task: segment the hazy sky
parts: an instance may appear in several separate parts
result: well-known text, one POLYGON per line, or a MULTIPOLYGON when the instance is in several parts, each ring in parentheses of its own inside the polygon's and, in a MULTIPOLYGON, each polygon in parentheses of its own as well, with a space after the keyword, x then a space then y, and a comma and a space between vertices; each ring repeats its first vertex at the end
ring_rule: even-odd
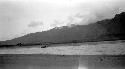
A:
POLYGON ((21 36, 25 34, 35 32, 39 32, 44 30, 48 30, 54 27, 69 26, 72 24, 78 24, 82 25, 92 23, 103 19, 110 18, 114 17, 115 14, 120 12, 125 11, 125 0, 0 0, 0 40, 5 40, 10 39, 21 36))

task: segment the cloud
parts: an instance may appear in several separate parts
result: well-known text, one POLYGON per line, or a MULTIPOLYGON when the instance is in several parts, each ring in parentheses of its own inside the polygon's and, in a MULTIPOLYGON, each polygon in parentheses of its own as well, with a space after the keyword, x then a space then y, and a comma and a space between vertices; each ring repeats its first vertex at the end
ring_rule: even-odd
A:
POLYGON ((31 22, 28 26, 29 27, 34 27, 32 28, 37 27, 43 25, 43 22, 40 22, 35 21, 31 22))
POLYGON ((66 20, 60 21, 61 20, 56 20, 54 24, 52 25, 60 27, 63 26, 71 26, 72 24, 79 25, 86 25, 92 23, 94 23, 101 20, 105 19, 109 19, 113 18, 116 14, 118 14, 122 12, 125 12, 125 1, 123 0, 111 0, 107 1, 96 1, 92 3, 90 3, 90 2, 85 5, 85 4, 80 5, 81 7, 80 6, 79 10, 81 9, 83 10, 77 13, 73 13, 75 14, 73 15, 68 16, 66 20))
POLYGON ((99 20, 98 17, 89 11, 84 11, 84 13, 77 13, 73 15, 69 16, 64 20, 63 21, 59 20, 54 20, 54 23, 50 25, 53 27, 57 27, 66 26, 79 25, 86 25, 90 23, 93 23, 99 20))

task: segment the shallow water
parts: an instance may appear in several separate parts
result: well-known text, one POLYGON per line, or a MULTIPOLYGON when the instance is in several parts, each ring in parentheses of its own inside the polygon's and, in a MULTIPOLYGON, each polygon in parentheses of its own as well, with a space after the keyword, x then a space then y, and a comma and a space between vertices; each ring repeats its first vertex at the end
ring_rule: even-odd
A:
POLYGON ((77 69, 78 65, 78 57, 76 56, 66 56, 52 55, 1 55, 0 58, 0 69, 77 69))
POLYGON ((22 55, 13 55, 9 54, 11 55, 0 55, 0 69, 125 69, 125 56, 122 56, 118 55, 120 56, 116 55, 118 56, 109 55, 105 56, 107 55, 81 55, 83 56, 79 55, 80 56, 72 55, 42 55, 38 54, 22 55))
POLYGON ((98 56, 100 55, 94 55, 92 56, 80 56, 79 61, 79 68, 77 69, 125 69, 125 56, 122 56, 118 55, 120 56, 116 55, 118 56, 109 55, 105 56, 107 55, 98 56))

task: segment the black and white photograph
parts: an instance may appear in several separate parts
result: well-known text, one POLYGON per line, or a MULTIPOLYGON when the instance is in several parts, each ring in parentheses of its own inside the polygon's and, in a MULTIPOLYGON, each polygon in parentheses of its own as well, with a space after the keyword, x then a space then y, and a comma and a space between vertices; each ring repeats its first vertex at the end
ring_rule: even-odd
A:
POLYGON ((125 0, 0 0, 0 69, 125 69, 125 0))

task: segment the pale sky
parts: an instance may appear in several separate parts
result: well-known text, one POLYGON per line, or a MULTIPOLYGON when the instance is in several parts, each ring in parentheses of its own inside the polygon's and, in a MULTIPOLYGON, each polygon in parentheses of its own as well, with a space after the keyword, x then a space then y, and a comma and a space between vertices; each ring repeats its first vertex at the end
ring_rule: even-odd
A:
POLYGON ((80 24, 78 25, 83 25, 95 22, 99 20, 110 18, 114 17, 115 14, 120 12, 125 11, 125 0, 0 0, 0 41, 11 39, 30 33, 39 32, 51 29, 51 28, 65 26, 69 26, 72 24, 76 24, 74 25, 80 24))

